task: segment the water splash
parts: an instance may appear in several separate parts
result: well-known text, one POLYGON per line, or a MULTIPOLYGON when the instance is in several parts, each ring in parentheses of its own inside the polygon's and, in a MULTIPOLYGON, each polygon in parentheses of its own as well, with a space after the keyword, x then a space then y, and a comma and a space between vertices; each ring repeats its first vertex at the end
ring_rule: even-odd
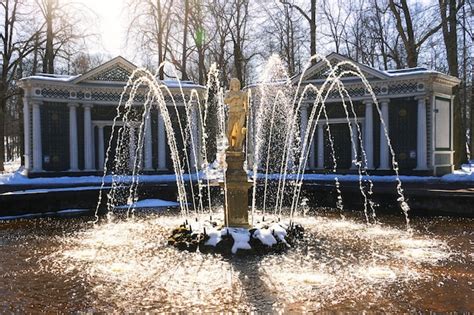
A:
MULTIPOLYGON (((287 200, 291 200, 289 211, 292 218, 301 203, 304 176, 309 160, 314 153, 315 134, 320 126, 324 126, 329 146, 329 152, 337 197, 335 208, 342 210, 344 205, 338 175, 338 160, 326 102, 333 91, 339 95, 350 137, 352 166, 357 169, 359 189, 364 201, 364 212, 367 222, 376 222, 374 203, 371 199, 373 192, 373 183, 370 179, 364 141, 353 101, 341 78, 349 74, 360 79, 376 107, 392 159, 392 167, 396 175, 398 200, 409 228, 408 205, 404 196, 397 162, 375 93, 360 69, 353 62, 341 61, 334 65, 323 56, 315 55, 308 62, 298 80, 289 77, 277 55, 270 58, 262 74, 260 83, 248 88, 250 109, 247 121, 249 133, 246 140, 247 167, 252 167, 252 221, 257 208, 257 201, 262 202, 262 215, 281 216, 287 200), (315 60, 323 61, 328 66, 327 77, 318 87, 310 83, 302 85, 306 72, 315 60), (316 94, 305 126, 301 129, 299 120, 302 108, 308 104, 307 96, 311 93, 316 94), (259 197, 258 188, 262 184, 263 195, 259 197)), ((212 200, 212 188, 216 167, 220 178, 224 178, 224 202, 226 202, 225 163, 225 150, 226 146, 225 127, 226 106, 223 101, 224 92, 217 69, 214 65, 210 70, 208 84, 199 91, 193 88, 187 95, 181 81, 177 80, 181 98, 178 102, 169 88, 146 69, 135 69, 124 88, 112 127, 120 127, 117 133, 112 133, 107 150, 102 189, 107 174, 112 173, 112 188, 107 194, 107 209, 110 217, 118 203, 129 204, 127 215, 135 213, 133 206, 138 199, 138 188, 144 160, 144 144, 149 136, 150 115, 155 108, 164 122, 171 160, 177 183, 178 199, 183 216, 203 214, 206 202, 209 214, 216 205, 212 200), (217 132, 210 134, 208 121, 211 111, 211 99, 216 116, 217 132), (211 164, 208 149, 209 136, 215 137, 216 149, 215 161, 211 164), (144 95, 143 111, 138 111, 134 103, 137 95, 144 95), (108 161, 112 156, 111 152, 115 152, 112 170, 108 169, 108 161), (113 136, 118 142, 117 148, 113 147, 113 136)), ((101 190, 96 212, 96 221, 103 194, 101 190)))

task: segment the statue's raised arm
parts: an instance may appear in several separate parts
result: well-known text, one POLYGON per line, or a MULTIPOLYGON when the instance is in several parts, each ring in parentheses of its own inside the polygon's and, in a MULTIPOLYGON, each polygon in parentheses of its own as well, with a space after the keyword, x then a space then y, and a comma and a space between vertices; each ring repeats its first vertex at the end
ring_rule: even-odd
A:
POLYGON ((240 81, 233 77, 230 82, 230 89, 227 93, 224 101, 228 106, 228 116, 227 131, 228 147, 227 151, 231 151, 238 152, 242 151, 244 141, 246 134, 246 130, 245 125, 248 108, 248 98, 247 93, 240 90, 240 81))

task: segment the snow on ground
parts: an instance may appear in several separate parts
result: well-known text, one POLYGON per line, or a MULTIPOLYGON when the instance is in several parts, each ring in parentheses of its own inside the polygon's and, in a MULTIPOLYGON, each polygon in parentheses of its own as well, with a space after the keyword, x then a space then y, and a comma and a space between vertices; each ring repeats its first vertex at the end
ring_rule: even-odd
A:
MULTIPOLYGON (((107 185, 111 184, 113 179, 113 175, 101 176, 79 176, 73 177, 69 176, 47 177, 29 178, 23 174, 23 170, 21 168, 15 172, 11 173, 0 174, 0 185, 43 185, 92 184, 99 185, 103 183, 107 185)), ((176 178, 175 174, 162 174, 158 175, 139 175, 138 179, 140 183, 145 183, 149 182, 158 183, 175 182, 176 178)), ((205 180, 208 178, 211 180, 218 180, 222 178, 222 174, 215 172, 210 173, 207 177, 204 173, 200 172, 201 173, 187 174, 183 176, 185 182, 191 180, 205 180)), ((133 180, 133 176, 115 176, 114 180, 122 182, 130 182, 133 180)))
MULTIPOLYGON (((474 172, 466 172, 462 170, 458 170, 450 174, 445 175, 441 177, 429 176, 412 176, 402 175, 398 177, 403 182, 418 183, 455 182, 474 182, 474 172)), ((304 174, 303 179, 311 181, 333 181, 337 178, 339 182, 348 182, 359 181, 359 175, 355 174, 346 175, 336 174, 304 174)), ((383 176, 379 175, 372 175, 368 176, 362 176, 362 180, 365 181, 370 179, 373 182, 395 183, 398 178, 394 175, 387 175, 383 176)), ((269 179, 278 180, 280 176, 279 174, 269 174, 269 179)), ((286 179, 296 179, 296 175, 289 174, 286 179)), ((259 174, 258 177, 262 179, 264 178, 264 174, 259 174)))
MULTIPOLYGON (((109 186, 112 182, 113 178, 110 174, 104 177, 100 176, 87 176, 71 177, 65 176, 57 177, 29 178, 23 174, 23 170, 21 168, 16 171, 11 173, 0 174, 0 185, 79 185, 89 184, 90 185, 99 185, 103 183, 109 186)), ((451 174, 445 175, 441 177, 427 176, 409 176, 403 175, 399 177, 402 182, 418 183, 467 182, 474 182, 474 171, 464 168, 455 171, 451 174)), ((317 181, 334 181, 336 177, 341 182, 346 182, 359 181, 359 175, 355 174, 348 175, 334 174, 304 174, 304 180, 317 181)), ((209 170, 206 175, 203 171, 198 174, 184 174, 184 182, 198 179, 204 182, 208 179, 212 181, 222 181, 222 171, 214 170, 209 170)), ((159 175, 139 175, 138 180, 142 183, 158 183, 175 182, 177 177, 173 174, 163 174, 159 175)), ((382 176, 378 175, 362 176, 363 181, 371 179, 374 183, 381 182, 389 183, 396 182, 396 176, 392 175, 382 176)), ((124 182, 132 182, 133 176, 116 176, 114 180, 124 182)), ((268 179, 278 180, 281 174, 269 174, 268 179)), ((296 175, 292 174, 288 174, 286 179, 296 179, 296 175)), ((263 179, 266 175, 259 173, 258 178, 263 179)), ((252 178, 252 172, 247 174, 252 178)))
POLYGON ((174 207, 178 207, 179 203, 171 201, 164 200, 158 199, 145 199, 133 203, 130 205, 125 205, 117 207, 116 208, 116 209, 120 209, 137 208, 161 208, 174 207))
MULTIPOLYGON (((44 185, 67 184, 95 184, 100 185, 104 179, 104 184, 110 184, 112 181, 112 176, 110 175, 104 177, 100 176, 87 176, 73 177, 65 176, 59 177, 29 178, 19 172, 14 172, 16 173, 0 175, 0 185, 29 185, 40 184, 44 185)), ((169 174, 165 175, 143 175, 139 176, 140 182, 172 182, 176 181, 176 176, 173 174, 169 174)), ((121 181, 132 181, 132 176, 125 176, 121 177, 121 181)), ((189 179, 189 177, 185 175, 185 179, 189 179)))
POLYGON ((473 171, 459 170, 455 171, 451 174, 444 175, 441 179, 443 180, 441 181, 454 182, 473 182, 474 184, 474 169, 473 167, 473 171))
POLYGON ((90 209, 65 209, 57 211, 54 212, 36 213, 27 214, 11 216, 0 216, 0 221, 12 220, 19 219, 27 219, 43 217, 48 216, 67 215, 71 215, 82 214, 90 211, 90 209))
POLYGON ((22 195, 37 194, 46 193, 57 192, 78 191, 97 190, 104 189, 108 189, 112 187, 110 186, 103 186, 105 187, 97 186, 83 186, 79 187, 72 187, 60 188, 38 189, 34 189, 15 191, 1 193, 0 196, 13 195, 22 195))
MULTIPOLYGON (((13 173, 19 170, 21 166, 21 159, 17 159, 12 161, 4 162, 4 169, 5 169, 4 173, 7 174, 13 173)), ((0 176, 2 176, 1 173, 0 176)))

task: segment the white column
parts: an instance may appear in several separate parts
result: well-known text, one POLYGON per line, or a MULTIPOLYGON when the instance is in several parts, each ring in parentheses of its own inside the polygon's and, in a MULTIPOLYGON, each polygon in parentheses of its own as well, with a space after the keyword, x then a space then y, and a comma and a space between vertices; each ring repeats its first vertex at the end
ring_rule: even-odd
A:
POLYGON ((30 137, 30 108, 28 102, 28 97, 25 95, 23 98, 23 116, 24 138, 24 165, 25 169, 28 173, 31 167, 30 156, 30 142, 31 144, 30 137))
POLYGON ((165 125, 161 113, 159 113, 158 120, 158 169, 161 170, 166 170, 166 142, 165 125))
MULTIPOLYGON (((389 152, 388 141, 382 124, 381 122, 380 129, 380 163, 379 170, 390 170, 389 163, 389 152)), ((389 113, 388 100, 380 100, 381 106, 382 118, 385 123, 387 129, 387 133, 389 133, 389 113)))
POLYGON ((426 113, 426 100, 425 96, 418 98, 417 115, 418 116, 417 120, 417 165, 416 170, 427 170, 427 136, 426 113))
POLYGON ((78 171, 78 148, 77 125, 77 110, 78 104, 74 103, 68 104, 69 110, 69 144, 70 166, 70 171, 78 171))
MULTIPOLYGON (((358 139, 358 132, 357 123, 354 121, 353 120, 350 124, 351 130, 352 128, 351 147, 351 155, 352 161, 356 161, 357 161, 358 157, 358 146, 359 148, 358 139)), ((355 169, 356 167, 355 163, 353 162, 351 164, 351 169, 355 169)))
POLYGON ((91 118, 91 109, 92 105, 88 104, 83 104, 84 110, 84 164, 85 170, 93 170, 93 147, 92 149, 93 143, 92 134, 93 128, 91 118))
POLYGON ((42 164, 43 160, 42 151, 41 123, 40 107, 40 103, 36 102, 32 104, 33 128, 33 171, 37 172, 42 171, 42 164))
POLYGON ((104 126, 102 125, 98 125, 98 166, 100 171, 104 170, 105 156, 105 152, 104 133, 104 126))
POLYGON ((317 168, 319 169, 323 169, 324 167, 324 124, 321 123, 317 125, 317 136, 318 140, 317 157, 317 168))
POLYGON ((152 161, 152 133, 151 126, 152 128, 151 119, 151 115, 150 110, 145 118, 145 127, 144 125, 145 131, 145 143, 144 154, 145 152, 144 160, 144 164, 145 170, 153 170, 152 161))
POLYGON ((373 169, 374 167, 373 160, 374 156, 373 141, 373 111, 372 100, 367 100, 369 101, 365 101, 365 119, 364 142, 364 146, 367 163, 366 166, 367 169, 373 169))

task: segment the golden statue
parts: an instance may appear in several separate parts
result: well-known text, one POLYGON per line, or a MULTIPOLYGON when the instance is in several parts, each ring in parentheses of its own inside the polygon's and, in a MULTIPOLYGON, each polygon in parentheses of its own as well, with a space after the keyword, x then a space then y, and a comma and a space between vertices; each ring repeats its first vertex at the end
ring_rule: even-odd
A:
POLYGON ((240 90, 240 81, 233 77, 230 82, 230 90, 226 94, 224 101, 228 106, 228 116, 227 131, 228 147, 227 151, 241 152, 243 147, 243 142, 245 138, 246 132, 245 124, 248 110, 248 97, 247 93, 240 90))

